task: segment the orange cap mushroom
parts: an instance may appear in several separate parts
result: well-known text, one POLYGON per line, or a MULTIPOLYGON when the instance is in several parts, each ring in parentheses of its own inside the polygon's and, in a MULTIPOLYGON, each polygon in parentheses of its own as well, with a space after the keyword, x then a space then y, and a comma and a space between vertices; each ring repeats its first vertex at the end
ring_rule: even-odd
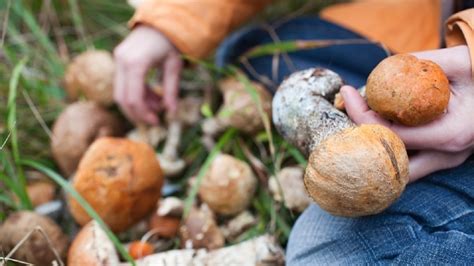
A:
POLYGON ((104 108, 92 102, 77 102, 67 106, 54 123, 52 133, 51 147, 53 156, 63 174, 69 176, 75 172, 81 158, 91 143, 96 139, 105 136, 119 136, 122 132, 122 127, 119 119, 104 108))
POLYGON ((419 59, 413 55, 405 54, 399 54, 384 59, 371 73, 368 78, 366 87, 367 101, 370 108, 378 113, 385 118, 409 126, 414 126, 427 123, 439 117, 446 109, 449 101, 450 95, 449 81, 440 66, 429 60, 419 59))
MULTIPOLYGON (((81 161, 73 181, 73 187, 86 199, 113 231, 119 232, 125 230, 143 218, 153 210, 160 195, 163 179, 160 167, 154 152, 147 144, 119 138, 104 137, 99 139, 92 144, 81 161)), ((70 198, 70 211, 77 222, 82 225, 87 224, 91 219, 80 205, 74 199, 70 198)))

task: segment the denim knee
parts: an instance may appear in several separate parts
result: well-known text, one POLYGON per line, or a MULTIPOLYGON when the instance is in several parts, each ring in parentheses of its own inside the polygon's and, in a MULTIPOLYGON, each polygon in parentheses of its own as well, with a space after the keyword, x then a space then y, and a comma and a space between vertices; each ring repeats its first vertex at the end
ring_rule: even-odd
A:
POLYGON ((459 167, 433 174, 407 187, 399 200, 383 213, 377 215, 358 218, 348 218, 332 216, 315 205, 308 208, 299 218, 292 231, 287 249, 287 265, 343 264, 354 264, 415 263, 440 263, 455 264, 474 263, 474 158, 471 158, 459 167))

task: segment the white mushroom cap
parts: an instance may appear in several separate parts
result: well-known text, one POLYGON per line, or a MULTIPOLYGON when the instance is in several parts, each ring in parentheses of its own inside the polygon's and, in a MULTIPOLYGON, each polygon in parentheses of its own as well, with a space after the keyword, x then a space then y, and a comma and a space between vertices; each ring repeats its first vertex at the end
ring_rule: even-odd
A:
POLYGON ((118 265, 120 261, 114 246, 106 234, 95 220, 93 220, 84 226, 74 240, 68 252, 68 265, 71 266, 94 265, 118 265))
POLYGON ((202 201, 206 203, 215 213, 222 215, 234 215, 246 209, 250 203, 257 186, 257 180, 252 171, 249 165, 245 162, 225 154, 220 154, 215 157, 204 177, 199 189, 199 195, 202 201))

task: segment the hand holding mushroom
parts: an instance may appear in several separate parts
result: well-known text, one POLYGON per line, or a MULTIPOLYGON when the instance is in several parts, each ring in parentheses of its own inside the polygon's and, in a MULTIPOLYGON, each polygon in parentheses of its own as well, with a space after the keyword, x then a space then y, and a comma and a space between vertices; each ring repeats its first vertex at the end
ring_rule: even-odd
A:
POLYGON ((466 45, 450 48, 424 52, 414 54, 416 57, 433 61, 441 67, 449 79, 451 93, 447 110, 437 119, 429 123, 416 127, 409 127, 398 124, 393 124, 382 118, 368 107, 366 102, 359 96, 353 88, 346 86, 341 89, 345 102, 347 113, 356 124, 370 123, 381 124, 387 126, 399 135, 406 145, 407 149, 420 151, 410 158, 410 180, 413 181, 438 170, 454 167, 466 160, 472 152, 472 148, 474 144, 474 125, 471 118, 474 111, 474 83, 472 79, 471 67, 469 61, 469 52, 466 45))

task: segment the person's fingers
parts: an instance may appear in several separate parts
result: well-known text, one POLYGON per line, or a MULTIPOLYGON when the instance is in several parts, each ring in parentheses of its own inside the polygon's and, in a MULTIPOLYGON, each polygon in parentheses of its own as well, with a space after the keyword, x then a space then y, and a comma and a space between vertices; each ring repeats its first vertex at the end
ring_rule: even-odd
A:
POLYGON ((441 170, 455 167, 463 163, 471 154, 471 150, 467 150, 459 152, 454 153, 444 152, 429 150, 423 150, 425 151, 420 151, 416 154, 410 157, 409 168, 409 182, 413 182, 431 173, 441 170))
POLYGON ((164 100, 164 104, 167 109, 169 113, 174 114, 177 108, 177 103, 179 88, 179 84, 180 76, 183 64, 182 60, 180 56, 177 52, 171 52, 167 57, 163 65, 163 78, 164 100))
POLYGON ((427 51, 412 53, 412 54, 421 59, 425 59, 430 60, 438 64, 444 71, 450 80, 455 80, 461 77, 470 76, 471 66, 470 67, 469 52, 468 47, 464 45, 462 46, 457 46, 449 48, 427 51))
POLYGON ((118 64, 117 63, 115 68, 114 75, 114 84, 113 97, 114 99, 118 104, 120 107, 124 102, 126 93, 125 90, 126 90, 125 85, 125 81, 123 78, 123 74, 124 72, 122 67, 118 64))
POLYGON ((151 109, 155 112, 158 112, 163 111, 162 99, 163 98, 159 96, 149 88, 146 88, 145 99, 146 103, 150 109, 151 109))
POLYGON ((341 94, 343 98, 346 111, 349 117, 358 125, 363 124, 380 124, 386 126, 390 126, 390 122, 382 118, 376 113, 370 109, 366 102, 359 93, 356 89, 350 86, 343 86, 341 89, 341 94))
POLYGON ((146 70, 137 65, 138 66, 128 66, 126 69, 124 77, 125 77, 127 89, 126 90, 126 97, 125 104, 127 112, 136 123, 143 122, 154 125, 157 125, 159 121, 157 115, 147 104, 145 100, 145 80, 146 70))

